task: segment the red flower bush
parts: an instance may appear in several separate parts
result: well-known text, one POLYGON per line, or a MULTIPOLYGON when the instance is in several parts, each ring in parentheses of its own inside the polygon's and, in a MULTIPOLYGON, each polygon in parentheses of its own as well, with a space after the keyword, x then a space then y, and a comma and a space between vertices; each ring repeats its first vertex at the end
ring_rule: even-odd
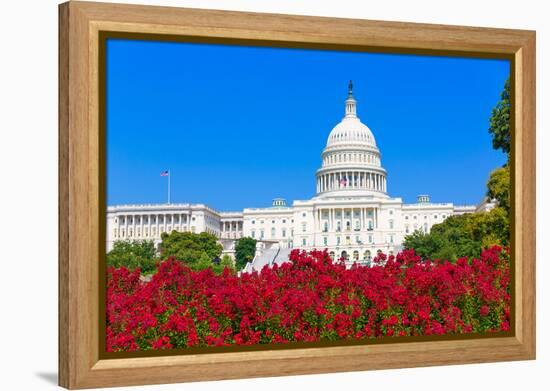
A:
POLYGON ((480 259, 459 259, 455 264, 445 261, 423 261, 411 251, 405 251, 395 256, 379 256, 373 267, 355 266, 347 270, 342 262, 333 262, 326 251, 292 251, 289 262, 280 266, 266 267, 260 272, 244 273, 238 276, 227 269, 219 276, 208 269, 196 272, 174 259, 168 259, 160 264, 157 272, 149 282, 141 282, 139 269, 131 273, 126 268, 108 269, 107 282, 107 351, 129 351, 194 347, 263 344, 296 341, 306 342, 350 338, 378 338, 386 336, 413 336, 505 331, 510 329, 510 293, 509 258, 508 251, 496 246, 482 252, 480 259))

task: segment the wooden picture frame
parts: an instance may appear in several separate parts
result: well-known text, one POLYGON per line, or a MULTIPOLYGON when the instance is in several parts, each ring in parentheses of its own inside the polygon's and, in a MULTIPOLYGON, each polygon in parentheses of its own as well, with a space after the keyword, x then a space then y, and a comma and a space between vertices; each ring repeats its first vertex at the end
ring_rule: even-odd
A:
POLYGON ((535 32, 531 31, 282 15, 82 2, 71 2, 59 5, 59 384, 69 389, 82 388, 321 373, 531 359, 535 357, 535 32), (99 75, 98 68, 100 53, 99 37, 102 31, 157 35, 168 37, 186 37, 196 41, 221 40, 253 42, 268 46, 342 49, 346 50, 510 58, 512 65, 512 184, 513 204, 512 208, 513 308, 515 320, 511 337, 401 342, 385 344, 284 349, 128 358, 105 359, 101 357, 99 323, 102 318, 98 299, 101 286, 101 272, 98 261, 104 245, 104 228, 100 227, 103 196, 100 191, 105 165, 100 127, 99 75))

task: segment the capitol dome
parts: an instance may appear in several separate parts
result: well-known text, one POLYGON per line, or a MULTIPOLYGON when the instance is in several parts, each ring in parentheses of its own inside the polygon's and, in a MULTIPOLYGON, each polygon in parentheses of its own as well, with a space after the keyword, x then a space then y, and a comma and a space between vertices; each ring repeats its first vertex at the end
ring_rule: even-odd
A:
POLYGON ((356 112, 357 103, 353 96, 352 90, 353 86, 351 80, 348 89, 348 96, 345 102, 345 116, 332 130, 329 135, 327 142, 327 147, 346 144, 359 144, 369 146, 376 148, 376 141, 370 129, 364 124, 359 119, 356 112))
POLYGON ((345 102, 345 114, 343 119, 333 128, 328 137, 327 143, 322 155, 322 166, 317 172, 317 190, 318 196, 345 196, 356 195, 360 196, 369 195, 386 196, 386 172, 381 163, 380 152, 376 144, 375 138, 371 130, 361 122, 357 115, 357 102, 353 95, 353 85, 350 80, 348 91, 348 96, 345 102))

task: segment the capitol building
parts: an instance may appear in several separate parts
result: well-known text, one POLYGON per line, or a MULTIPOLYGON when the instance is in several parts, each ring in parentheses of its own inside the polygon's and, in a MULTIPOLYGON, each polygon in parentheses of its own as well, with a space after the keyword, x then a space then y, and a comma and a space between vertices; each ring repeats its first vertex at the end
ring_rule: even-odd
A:
POLYGON ((310 249, 327 249, 333 258, 345 258, 348 263, 367 262, 379 251, 389 254, 399 251, 405 236, 417 230, 428 233, 432 226, 442 222, 449 216, 489 209, 494 205, 485 201, 476 206, 457 206, 450 203, 431 203, 429 195, 419 195, 415 204, 404 204, 401 198, 390 196, 387 191, 387 173, 382 164, 381 154, 372 131, 358 118, 357 105, 350 82, 343 118, 332 130, 328 136, 326 146, 322 152, 320 168, 316 172, 316 196, 307 200, 296 200, 289 204, 279 197, 273 200, 271 207, 261 208, 246 208, 242 211, 220 212, 205 204, 161 204, 108 206, 107 211, 107 252, 116 240, 152 240, 160 244, 162 233, 171 231, 208 232, 217 236, 224 247, 224 253, 232 255, 235 240, 242 237, 253 237, 259 242, 255 261, 246 268, 260 269, 263 265, 286 261, 291 248, 310 249))

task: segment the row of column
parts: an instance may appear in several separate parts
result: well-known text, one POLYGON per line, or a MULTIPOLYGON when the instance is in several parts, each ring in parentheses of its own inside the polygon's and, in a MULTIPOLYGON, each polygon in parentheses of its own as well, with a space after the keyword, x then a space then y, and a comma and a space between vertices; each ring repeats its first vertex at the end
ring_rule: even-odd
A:
POLYGON ((365 189, 386 192, 386 177, 382 174, 366 172, 352 171, 346 171, 344 172, 330 173, 318 175, 317 180, 317 193, 343 189, 365 189))
POLYGON ((155 236, 161 235, 160 234, 159 228, 162 227, 166 228, 166 224, 174 224, 175 218, 176 217, 180 218, 178 224, 189 223, 189 215, 185 214, 148 214, 144 215, 129 215, 117 216, 118 220, 117 226, 118 230, 118 236, 120 236, 120 229, 124 227, 125 235, 128 238, 130 227, 132 230, 132 236, 136 238, 136 229, 140 228, 140 236, 143 237, 144 232, 143 228, 148 228, 148 236, 152 236, 151 228, 155 227, 156 229, 155 236), (136 224, 136 218, 139 217, 140 222, 136 224), (167 217, 170 216, 170 223, 167 222, 167 217), (124 217, 124 223, 121 223, 121 217, 124 217), (144 223, 144 217, 147 217, 147 223, 144 223), (161 216, 163 218, 163 222, 159 223, 161 216), (130 217, 132 220, 132 224, 128 223, 130 217), (152 223, 152 218, 155 217, 155 223, 152 223))
POLYGON ((315 231, 323 231, 324 223, 328 221, 328 232, 336 232, 337 221, 340 221, 341 232, 344 232, 346 228, 345 223, 346 221, 350 221, 350 229, 352 232, 355 228, 354 221, 356 221, 355 212, 359 212, 360 229, 363 230, 370 228, 367 221, 372 220, 373 223, 372 228, 374 229, 378 227, 378 208, 325 208, 323 209, 318 209, 314 212, 315 216, 315 231), (346 217, 345 213, 349 211, 351 216, 346 217), (336 218, 338 210, 340 212, 340 216, 336 218), (373 212, 369 218, 368 211, 373 212), (328 214, 328 218, 323 217, 328 214))
POLYGON ((231 239, 237 239, 241 237, 242 237, 243 223, 242 221, 227 221, 221 223, 221 236, 222 238, 231 239))
POLYGON ((237 221, 229 222, 225 221, 227 222, 222 222, 222 230, 225 231, 239 231, 243 229, 242 221, 237 221))

